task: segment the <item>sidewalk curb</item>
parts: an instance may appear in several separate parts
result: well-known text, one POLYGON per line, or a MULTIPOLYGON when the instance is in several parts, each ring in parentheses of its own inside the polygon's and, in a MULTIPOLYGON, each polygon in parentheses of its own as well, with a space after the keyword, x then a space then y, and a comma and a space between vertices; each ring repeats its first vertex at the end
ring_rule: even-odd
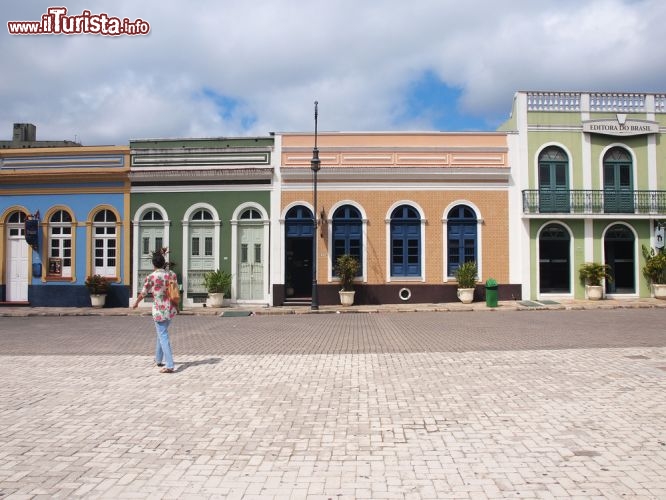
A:
MULTIPOLYGON (((218 309, 206 308, 188 308, 178 314, 184 316, 223 316, 224 311, 252 311, 248 316, 259 315, 324 314, 365 314, 423 312, 494 312, 517 311, 568 311, 652 308, 666 308, 666 301, 655 299, 609 299, 600 301, 578 300, 569 300, 554 304, 540 304, 536 306, 526 306, 513 301, 500 302, 497 307, 486 307, 484 302, 477 302, 472 304, 452 303, 420 304, 409 305, 393 304, 370 306, 364 305, 344 307, 338 305, 332 306, 321 306, 315 311, 308 306, 252 307, 226 307, 218 309)), ((0 317, 49 317, 72 316, 152 316, 149 308, 134 310, 127 308, 58 307, 37 307, 4 305, 0 307, 0 317)))

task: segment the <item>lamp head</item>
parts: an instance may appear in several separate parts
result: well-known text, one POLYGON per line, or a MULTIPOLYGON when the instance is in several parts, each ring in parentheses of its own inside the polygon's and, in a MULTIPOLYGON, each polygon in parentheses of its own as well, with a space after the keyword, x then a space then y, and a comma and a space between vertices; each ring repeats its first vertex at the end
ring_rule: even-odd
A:
POLYGON ((315 147, 313 150, 313 157, 311 161, 311 169, 313 172, 317 172, 320 170, 321 166, 321 161, 319 158, 319 150, 315 147))

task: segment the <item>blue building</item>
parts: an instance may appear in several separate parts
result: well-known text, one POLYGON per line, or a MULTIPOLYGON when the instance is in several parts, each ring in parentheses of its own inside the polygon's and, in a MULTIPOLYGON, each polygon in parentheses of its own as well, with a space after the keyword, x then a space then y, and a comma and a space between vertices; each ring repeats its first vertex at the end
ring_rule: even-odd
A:
POLYGON ((39 142, 35 140, 34 126, 27 126, 27 136, 17 138, 16 124, 14 141, 0 143, 0 265, 0 301, 7 303, 35 306, 66 306, 83 307, 92 305, 85 283, 87 276, 100 275, 111 285, 106 304, 112 307, 126 307, 129 301, 130 226, 129 221, 129 146, 83 146, 70 142, 39 142))

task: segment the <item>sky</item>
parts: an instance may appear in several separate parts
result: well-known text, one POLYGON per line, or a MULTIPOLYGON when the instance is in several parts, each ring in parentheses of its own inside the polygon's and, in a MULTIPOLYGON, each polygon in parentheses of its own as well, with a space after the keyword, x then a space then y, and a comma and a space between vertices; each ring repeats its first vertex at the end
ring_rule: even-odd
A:
POLYGON ((666 92, 666 3, 662 0, 107 0, 2 0, 0 35, 0 140, 11 140, 13 123, 35 123, 38 140, 75 140, 85 145, 126 145, 132 139, 159 138, 262 136, 274 132, 311 132, 314 128, 314 101, 318 101, 318 131, 493 131, 509 117, 516 90, 563 91, 666 92), (102 17, 127 19, 148 32, 144 35, 60 34, 10 35, 8 21, 40 21, 52 7, 66 7, 68 16, 87 16, 88 27, 100 26, 102 17))

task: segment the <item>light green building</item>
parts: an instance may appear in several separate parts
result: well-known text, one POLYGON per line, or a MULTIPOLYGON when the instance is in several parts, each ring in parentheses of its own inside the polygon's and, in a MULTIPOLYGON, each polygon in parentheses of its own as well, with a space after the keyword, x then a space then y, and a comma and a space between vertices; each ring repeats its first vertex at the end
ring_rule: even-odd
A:
POLYGON ((666 93, 543 92, 521 91, 515 94, 511 117, 500 129, 509 133, 510 158, 514 187, 510 200, 511 262, 511 282, 523 282, 523 298, 538 300, 586 297, 586 290, 577 272, 583 262, 607 263, 614 279, 605 281, 604 292, 607 297, 650 297, 651 290, 642 274, 643 265, 642 246, 656 248, 663 245, 663 225, 666 221, 666 146, 660 137, 666 130, 666 93))
POLYGON ((269 274, 271 200, 273 180, 273 136, 239 138, 130 140, 130 167, 132 230, 132 300, 136 297, 146 276, 152 271, 151 252, 161 247, 169 247, 169 260, 175 262, 175 270, 183 287, 183 306, 204 306, 208 298, 203 279, 205 272, 220 269, 232 274, 231 296, 226 300, 232 303, 272 303, 269 274))

